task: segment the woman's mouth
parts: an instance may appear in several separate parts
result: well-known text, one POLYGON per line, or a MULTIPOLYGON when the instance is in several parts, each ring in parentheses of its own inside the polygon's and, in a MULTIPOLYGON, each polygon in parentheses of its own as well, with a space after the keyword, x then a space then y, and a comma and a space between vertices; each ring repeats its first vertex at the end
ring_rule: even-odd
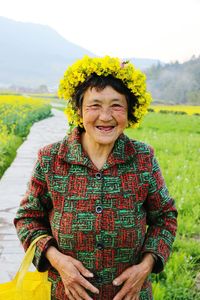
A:
POLYGON ((97 129, 103 132, 108 132, 113 130, 115 126, 96 126, 97 129))

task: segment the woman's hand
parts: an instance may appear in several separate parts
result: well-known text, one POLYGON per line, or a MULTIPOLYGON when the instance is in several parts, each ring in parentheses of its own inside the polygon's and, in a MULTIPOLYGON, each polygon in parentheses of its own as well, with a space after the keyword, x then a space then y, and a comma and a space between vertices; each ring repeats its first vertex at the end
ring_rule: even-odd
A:
POLYGON ((155 262, 153 257, 150 253, 146 253, 141 263, 137 265, 135 265, 125 270, 121 275, 114 279, 113 284, 117 286, 122 285, 120 284, 124 283, 122 288, 121 289, 114 298, 113 300, 139 300, 139 294, 143 284, 145 280, 151 272, 153 268, 155 262))
POLYGON ((99 290, 95 287, 88 281, 83 277, 93 277, 93 274, 83 266, 83 264, 79 261, 70 256, 65 255, 60 252, 54 247, 49 247, 46 253, 47 258, 55 269, 59 272, 65 288, 65 292, 67 296, 70 300, 92 300, 92 298, 87 294, 86 289, 87 289, 94 293, 99 293, 99 290))

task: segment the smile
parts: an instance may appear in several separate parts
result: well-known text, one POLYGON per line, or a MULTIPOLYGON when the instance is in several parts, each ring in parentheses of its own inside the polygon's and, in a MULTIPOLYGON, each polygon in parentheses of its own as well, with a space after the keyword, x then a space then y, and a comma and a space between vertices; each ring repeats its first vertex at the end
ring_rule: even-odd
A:
POLYGON ((116 126, 96 126, 97 129, 101 131, 106 132, 112 131, 115 127, 116 126))

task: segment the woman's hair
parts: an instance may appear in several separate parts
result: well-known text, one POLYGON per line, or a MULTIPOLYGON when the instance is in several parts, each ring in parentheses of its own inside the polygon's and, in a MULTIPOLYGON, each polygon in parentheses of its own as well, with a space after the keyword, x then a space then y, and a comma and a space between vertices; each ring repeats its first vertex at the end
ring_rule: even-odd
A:
POLYGON ((138 121, 136 117, 134 114, 135 108, 137 108, 139 104, 137 97, 132 93, 120 79, 116 78, 111 75, 105 76, 100 76, 94 73, 93 73, 82 83, 80 84, 76 87, 75 92, 72 98, 73 103, 74 102, 76 109, 80 109, 81 111, 83 100, 83 98, 85 93, 88 88, 94 88, 98 91, 102 91, 105 87, 110 86, 119 93, 124 95, 126 97, 128 108, 128 120, 133 122, 137 122, 138 121))

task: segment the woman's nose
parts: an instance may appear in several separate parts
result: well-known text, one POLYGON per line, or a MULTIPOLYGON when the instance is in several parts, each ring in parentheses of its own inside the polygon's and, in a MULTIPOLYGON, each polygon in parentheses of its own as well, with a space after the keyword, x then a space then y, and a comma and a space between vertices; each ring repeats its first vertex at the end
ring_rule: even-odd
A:
POLYGON ((99 119, 103 121, 108 121, 112 120, 112 113, 111 109, 107 108, 103 109, 103 107, 100 112, 99 119))

